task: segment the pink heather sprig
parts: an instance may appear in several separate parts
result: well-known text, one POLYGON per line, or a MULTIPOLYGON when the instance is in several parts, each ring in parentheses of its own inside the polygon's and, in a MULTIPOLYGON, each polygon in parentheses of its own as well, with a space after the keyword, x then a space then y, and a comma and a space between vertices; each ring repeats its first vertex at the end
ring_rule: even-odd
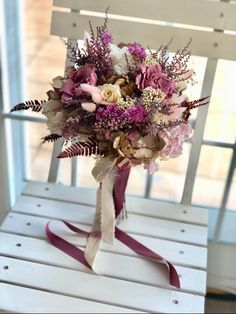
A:
POLYGON ((147 55, 144 47, 143 47, 139 44, 135 42, 136 43, 130 44, 128 45, 128 49, 131 54, 136 57, 141 59, 145 59, 147 55))
POLYGON ((96 121, 98 121, 105 118, 105 119, 118 120, 124 120, 128 122, 129 123, 144 123, 147 119, 149 114, 148 112, 142 105, 138 104, 134 106, 130 107, 125 110, 121 109, 117 104, 113 104, 109 105, 104 108, 99 108, 96 113, 96 121))
POLYGON ((115 119, 120 118, 121 114, 122 116, 123 110, 116 104, 109 104, 111 105, 106 105, 108 106, 98 108, 96 112, 96 121, 98 121, 104 118, 111 119, 115 119))
POLYGON ((105 45, 110 45, 108 44, 112 43, 112 36, 110 32, 107 31, 103 33, 102 36, 102 40, 105 45))
POLYGON ((134 122, 141 123, 145 123, 149 115, 148 111, 142 106, 143 105, 138 104, 137 105, 130 107, 124 111, 121 117, 127 120, 131 123, 136 123, 134 122))

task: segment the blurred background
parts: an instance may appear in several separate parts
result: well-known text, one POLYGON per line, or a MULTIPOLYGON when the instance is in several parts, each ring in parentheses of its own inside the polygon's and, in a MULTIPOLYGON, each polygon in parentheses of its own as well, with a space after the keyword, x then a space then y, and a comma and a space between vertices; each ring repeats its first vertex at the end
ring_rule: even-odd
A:
MULTIPOLYGON (((218 61, 204 136, 204 143, 201 150, 200 159, 193 191, 192 204, 209 209, 209 240, 227 245, 235 252, 236 232, 236 175, 235 171, 236 149, 235 139, 236 133, 236 91, 235 84, 236 62, 227 60, 218 61), (217 221, 220 228, 216 234, 216 227, 217 221)), ((10 107, 22 100, 39 99, 46 99, 46 91, 50 89, 50 82, 55 76, 63 75, 66 55, 66 49, 62 39, 50 35, 50 26, 52 6, 52 0, 15 0, 14 10, 8 12, 10 19, 5 21, 7 27, 8 45, 5 50, 8 57, 2 55, 3 61, 8 58, 9 66, 13 72, 9 73, 10 80, 3 82, 4 88, 4 112, 7 113, 10 107), (7 25, 7 23, 14 20, 17 25, 7 25), (11 52, 17 48, 15 55, 11 59, 11 52)), ((181 201, 191 144, 186 142, 183 155, 178 158, 160 164, 160 171, 151 177, 140 167, 133 168, 128 184, 127 193, 177 203, 181 201)), ((29 121, 16 121, 12 130, 9 122, 9 143, 11 142, 10 133, 19 130, 18 137, 22 133, 22 138, 15 137, 13 146, 21 145, 21 152, 25 159, 25 166, 21 169, 26 180, 47 181, 52 151, 52 144, 42 144, 41 138, 49 133, 40 115, 34 114, 35 120, 29 121), (20 131, 19 122, 23 127, 20 131)), ((97 184, 90 173, 94 163, 93 158, 85 158, 78 158, 77 181, 77 186, 97 188, 97 184)), ((199 98, 201 91, 207 60, 202 57, 192 56, 189 65, 195 69, 197 84, 190 88, 188 96, 192 99, 199 98)), ((70 185, 70 176, 71 160, 62 160, 59 175, 59 182, 70 185)), ((14 155, 14 149, 12 149, 11 158, 19 161, 20 157, 14 155)), ((233 283, 230 292, 236 292, 233 288, 236 281, 233 283)), ((17 187, 12 182, 12 188, 17 191, 17 187)), ((220 287, 220 294, 224 289, 220 287)), ((26 114, 32 116, 31 112, 26 114)), ((236 270, 233 277, 236 277, 236 270)))

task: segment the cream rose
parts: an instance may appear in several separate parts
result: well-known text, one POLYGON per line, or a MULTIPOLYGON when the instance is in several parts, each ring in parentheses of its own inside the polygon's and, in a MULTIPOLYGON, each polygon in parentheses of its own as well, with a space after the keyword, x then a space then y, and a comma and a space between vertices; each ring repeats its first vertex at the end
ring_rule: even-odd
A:
POLYGON ((101 86, 99 86, 99 87, 101 91, 101 95, 103 99, 104 100, 100 103, 105 104, 116 103, 120 100, 121 96, 120 88, 119 85, 105 84, 101 86))

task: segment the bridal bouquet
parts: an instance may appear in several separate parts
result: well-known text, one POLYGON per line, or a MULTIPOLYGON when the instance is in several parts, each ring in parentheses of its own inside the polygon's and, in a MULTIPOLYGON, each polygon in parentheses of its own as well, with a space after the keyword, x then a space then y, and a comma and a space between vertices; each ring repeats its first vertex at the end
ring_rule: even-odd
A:
POLYGON ((88 264, 92 266, 101 237, 112 240, 115 234, 115 219, 120 213, 124 204, 124 194, 131 166, 142 165, 152 174, 159 169, 159 161, 177 157, 182 153, 183 142, 191 136, 192 129, 188 121, 191 110, 207 102, 207 98, 190 101, 184 93, 192 79, 194 73, 187 65, 190 57, 189 44, 171 57, 168 52, 168 47, 164 45, 155 51, 147 50, 138 42, 113 44, 111 33, 107 29, 107 17, 104 24, 94 30, 90 23, 90 33, 85 32, 83 49, 67 43, 71 65, 66 69, 65 76, 57 76, 52 81, 52 89, 47 92, 48 101, 30 101, 16 105, 11 111, 32 109, 37 112, 41 111, 47 118, 47 124, 50 134, 45 137, 44 141, 54 141, 60 138, 64 138, 64 148, 57 158, 95 155, 95 165, 92 172, 97 181, 102 183, 99 188, 97 200, 97 210, 92 235, 89 236, 85 257, 88 264))
POLYGON ((191 109, 203 104, 206 98, 190 102, 184 92, 194 72, 186 66, 190 56, 187 46, 178 52, 170 59, 166 46, 162 46, 156 51, 148 51, 138 43, 112 43, 112 36, 107 30, 107 18, 104 25, 97 28, 96 35, 91 26, 91 34, 85 33, 85 48, 73 47, 69 45, 71 66, 67 68, 64 77, 58 76, 52 80, 52 90, 48 91, 48 100, 27 102, 14 107, 12 111, 30 108, 34 111, 41 111, 47 118, 47 124, 51 134, 45 137, 43 141, 54 141, 61 137, 65 138, 66 148, 58 157, 63 158, 82 155, 87 156, 96 154, 96 163, 93 173, 96 179, 100 181, 115 167, 121 168, 127 166, 143 165, 151 174, 158 169, 158 160, 176 157, 182 153, 183 142, 190 137, 192 130, 188 120, 191 109))

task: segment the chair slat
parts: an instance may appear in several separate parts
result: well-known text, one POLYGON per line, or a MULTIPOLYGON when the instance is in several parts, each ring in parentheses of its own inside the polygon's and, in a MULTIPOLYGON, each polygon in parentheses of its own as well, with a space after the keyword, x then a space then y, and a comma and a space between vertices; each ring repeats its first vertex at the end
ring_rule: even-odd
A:
MULTIPOLYGON (((209 105, 199 108, 192 141, 193 141, 192 149, 191 150, 188 165, 183 194, 182 199, 182 203, 187 205, 191 204, 192 196, 198 165, 200 155, 204 132, 207 116, 209 105)), ((208 59, 203 84, 201 95, 203 98, 207 95, 211 95, 211 92, 213 87, 215 76, 218 61, 215 59, 208 59)))
POLYGON ((111 0, 101 0, 97 1, 91 0, 54 0, 54 6, 63 7, 79 10, 84 10, 101 12, 105 12, 106 8, 109 7, 109 13, 113 14, 157 20, 187 24, 198 26, 209 27, 216 29, 229 30, 236 30, 236 21, 235 17, 236 13, 236 5, 232 3, 232 4, 223 2, 203 0, 155 0, 128 0, 130 1, 122 0, 117 1, 111 0), (203 12, 207 12, 207 14, 203 14, 203 12))
POLYGON ((25 286, 31 288, 46 289, 51 292, 77 297, 89 300, 117 306, 124 306, 124 307, 148 312, 175 313, 202 313, 204 309, 204 297, 196 295, 184 293, 177 291, 169 290, 126 281, 109 278, 102 276, 95 276, 92 274, 51 266, 44 265, 5 257, 0 257, 0 267, 2 268, 7 265, 8 269, 0 272, 0 280, 7 282, 25 286))
POLYGON ((129 309, 122 307, 118 307, 99 303, 72 297, 65 296, 60 294, 51 293, 39 290, 32 289, 9 284, 4 283, 0 283, 1 306, 0 311, 5 311, 11 313, 32 313, 32 308, 35 313, 78 313, 78 311, 81 313, 140 313, 142 312, 129 309), (22 302, 22 300, 27 300, 27 302, 22 302))
MULTIPOLYGON (((163 264, 153 262, 140 258, 114 254, 103 251, 96 257, 95 268, 99 274, 109 277, 161 287, 169 288, 168 281, 167 283, 165 269, 163 264)), ((87 271, 87 268, 70 257, 43 240, 29 238, 17 235, 11 235, 2 233, 0 239, 1 251, 1 255, 34 262, 42 264, 49 264, 55 266, 82 271, 87 271), (17 247, 15 243, 20 243, 22 247, 17 247)), ((206 272, 201 270, 196 270, 179 266, 176 267, 178 273, 181 274, 181 291, 195 294, 204 295, 206 282, 206 272)))
MULTIPOLYGON (((184 222, 192 224, 207 225, 207 210, 202 208, 196 208, 179 204, 171 204, 164 202, 127 195, 126 200, 128 213, 138 214, 152 217, 184 222)), ((82 204, 89 205, 94 207, 96 203, 96 193, 95 189, 70 187, 60 184, 58 185, 34 181, 30 181, 25 187, 23 194, 29 196, 45 198, 61 202, 68 202, 80 205, 80 209, 82 204)), ((61 206, 57 202, 57 207, 67 206, 65 203, 61 206)), ((19 199, 18 202, 22 204, 23 199, 19 199)), ((36 207, 36 200, 34 200, 35 204, 31 207, 36 207)), ((39 203, 43 203, 42 199, 39 203)), ((90 211, 92 216, 93 211, 90 211)))
MULTIPOLYGON (((165 44, 172 38, 174 39, 170 47, 173 52, 180 48, 185 46, 189 39, 192 38, 191 50, 193 55, 197 55, 212 58, 218 58, 236 60, 236 36, 222 33, 202 31, 175 27, 156 25, 127 21, 113 20, 109 20, 109 28, 113 36, 114 42, 118 42, 122 41, 127 42, 131 42, 135 39, 135 34, 139 33, 138 41, 142 43, 145 47, 149 47, 154 49, 158 48, 161 44, 165 44)), ((89 28, 88 27, 89 18, 94 26, 103 24, 103 18, 99 17, 88 17, 77 13, 57 12, 53 11, 51 30, 52 35, 74 38, 75 39, 83 38, 84 30, 89 28)))
MULTIPOLYGON (((207 249, 203 247, 171 241, 132 234, 133 237, 144 245, 157 252, 164 257, 174 263, 181 266, 194 267, 198 269, 206 269, 207 255, 207 249)), ((1 227, 1 231, 26 236, 43 239, 45 239, 45 226, 49 219, 40 217, 35 217, 25 214, 11 213, 6 219, 1 227)), ((85 247, 86 239, 70 233, 62 223, 54 221, 52 226, 54 231, 60 234, 68 241, 77 245, 85 247)), ((119 254, 130 256, 136 256, 138 255, 115 239, 115 245, 109 243, 103 242, 101 249, 104 251, 119 254)), ((89 230, 92 227, 81 226, 85 229, 89 230)), ((63 219, 67 219, 66 215, 63 219)))

